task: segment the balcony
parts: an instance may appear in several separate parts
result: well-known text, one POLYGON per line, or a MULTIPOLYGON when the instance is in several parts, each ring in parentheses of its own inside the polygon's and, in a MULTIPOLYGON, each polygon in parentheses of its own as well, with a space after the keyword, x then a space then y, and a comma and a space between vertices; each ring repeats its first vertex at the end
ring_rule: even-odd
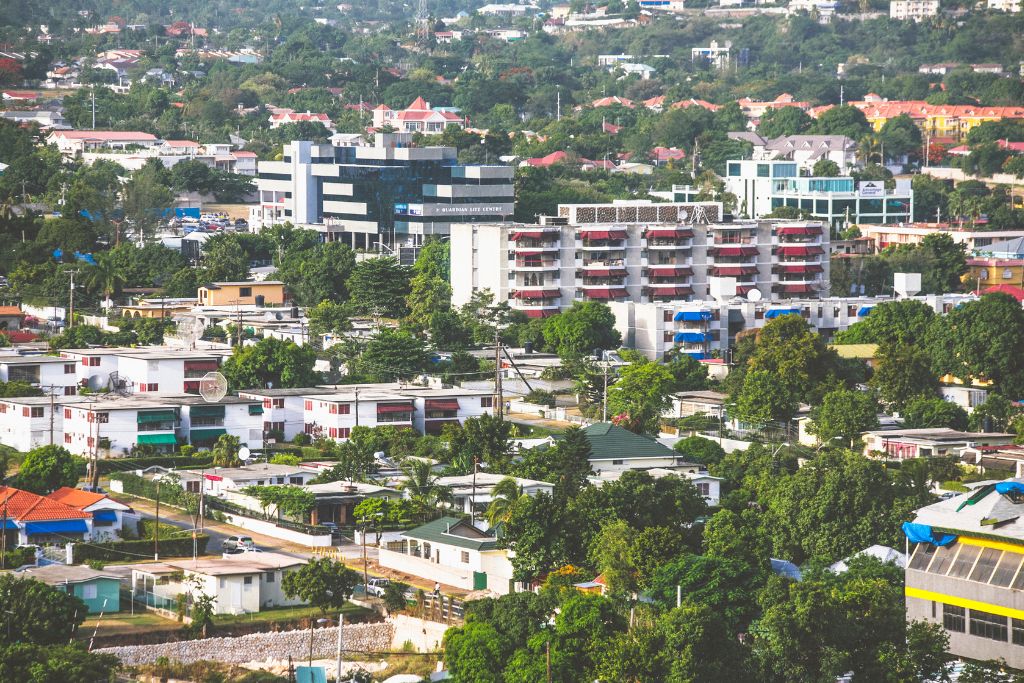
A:
POLYGON ((613 300, 623 298, 628 298, 629 294, 625 287, 621 286, 607 285, 582 285, 583 294, 587 299, 598 300, 613 300))
POLYGON ((720 264, 709 266, 708 271, 710 275, 718 277, 734 277, 748 279, 748 276, 755 276, 759 273, 757 265, 742 263, 734 264, 720 264))
POLYGON ((645 288, 647 295, 650 299, 663 300, 673 300, 687 297, 693 294, 693 289, 687 284, 680 283, 670 284, 661 283, 655 284, 652 283, 645 288))
POLYGON ((723 246, 717 243, 716 245, 708 248, 708 255, 716 259, 721 258, 746 258, 755 257, 759 254, 759 250, 757 246, 742 245, 735 245, 723 246))
POLYGON ((617 253, 609 253, 601 255, 588 255, 584 259, 575 261, 577 268, 623 268, 625 265, 625 252, 619 252, 617 253))
POLYGON ((556 287, 537 287, 535 288, 518 288, 512 291, 510 295, 512 299, 516 299, 524 302, 528 305, 532 305, 533 302, 540 301, 548 301, 561 297, 561 291, 556 287))
POLYGON ((786 258, 795 257, 819 256, 824 254, 824 250, 821 246, 815 245, 790 245, 786 246, 777 246, 774 251, 776 256, 786 258))
POLYGON ((531 271, 558 270, 560 267, 560 261, 556 259, 525 259, 523 260, 517 259, 512 267, 514 270, 531 271))

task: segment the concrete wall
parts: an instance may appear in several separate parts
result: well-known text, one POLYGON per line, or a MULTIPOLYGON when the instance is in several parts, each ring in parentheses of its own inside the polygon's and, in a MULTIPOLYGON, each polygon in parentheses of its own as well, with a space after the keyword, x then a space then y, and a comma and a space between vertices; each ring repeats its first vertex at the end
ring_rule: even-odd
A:
MULTIPOLYGON (((126 665, 150 664, 162 656, 176 662, 189 663, 204 660, 214 660, 225 663, 243 663, 252 661, 285 660, 290 656, 299 662, 309 657, 309 630, 302 629, 293 631, 252 634, 235 638, 217 638, 146 645, 98 649, 93 652, 115 655, 126 665)), ((391 623, 348 625, 344 627, 343 639, 345 651, 377 652, 388 651, 392 645, 395 628, 391 623)), ((317 628, 313 633, 313 658, 335 658, 337 644, 337 627, 317 628)))
POLYGON ((330 535, 316 536, 277 526, 269 522, 240 516, 232 514, 224 513, 226 523, 260 534, 269 536, 283 540, 315 547, 328 547, 332 545, 330 535))
POLYGON ((447 585, 468 590, 473 590, 473 571, 469 564, 462 567, 451 567, 436 563, 413 556, 380 548, 379 552, 378 563, 382 566, 447 585))
POLYGON ((929 167, 921 169, 921 172, 937 178, 952 180, 959 182, 965 180, 978 180, 991 184, 1000 184, 1019 185, 1024 184, 1024 180, 1018 178, 1011 174, 1001 173, 994 174, 990 177, 986 178, 982 178, 965 174, 961 169, 940 167, 929 167))

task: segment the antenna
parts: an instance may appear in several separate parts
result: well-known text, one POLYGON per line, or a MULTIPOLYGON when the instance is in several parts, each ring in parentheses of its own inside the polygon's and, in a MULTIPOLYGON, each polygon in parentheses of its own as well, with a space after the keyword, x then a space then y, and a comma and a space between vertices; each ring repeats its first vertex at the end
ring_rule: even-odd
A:
POLYGON ((214 403, 219 401, 226 395, 228 386, 226 379, 220 372, 208 372, 200 381, 200 394, 204 400, 209 403, 214 403))

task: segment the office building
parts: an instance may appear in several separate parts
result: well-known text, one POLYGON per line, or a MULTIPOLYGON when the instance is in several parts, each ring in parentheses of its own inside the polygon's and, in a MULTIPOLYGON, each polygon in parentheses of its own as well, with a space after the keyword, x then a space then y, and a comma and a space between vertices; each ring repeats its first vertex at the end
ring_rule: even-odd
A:
MULTIPOLYGON (((259 204, 250 210, 250 224, 254 230, 284 222, 320 231, 323 241, 342 241, 356 248, 419 246, 428 236, 448 234, 453 223, 506 221, 514 214, 513 168, 505 166, 459 165, 455 147, 413 147, 410 134, 378 133, 373 145, 364 145, 360 139, 349 139, 337 145, 295 141, 285 146, 282 161, 259 162, 257 181, 259 204)), ((336 136, 338 144, 344 136, 336 136)))
POLYGON ((919 22, 928 17, 934 17, 938 15, 940 5, 939 0, 891 0, 890 5, 890 18, 897 20, 911 20, 919 22))

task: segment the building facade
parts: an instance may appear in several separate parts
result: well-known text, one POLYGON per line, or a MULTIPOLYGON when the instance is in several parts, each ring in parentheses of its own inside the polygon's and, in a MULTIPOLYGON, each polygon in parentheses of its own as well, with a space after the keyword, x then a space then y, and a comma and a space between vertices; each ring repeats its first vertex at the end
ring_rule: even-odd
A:
POLYGON ((339 146, 296 141, 286 145, 282 161, 259 162, 257 182, 259 204, 250 211, 250 224, 255 229, 286 222, 318 230, 325 241, 343 241, 356 248, 419 245, 430 235, 448 235, 452 223, 506 221, 514 214, 513 168, 505 166, 460 166, 455 147, 412 147, 410 134, 377 134, 373 146, 358 144, 339 146))
POLYGON ((926 18, 937 16, 939 9, 939 0, 891 0, 890 5, 890 18, 897 20, 911 20, 919 22, 926 18))

